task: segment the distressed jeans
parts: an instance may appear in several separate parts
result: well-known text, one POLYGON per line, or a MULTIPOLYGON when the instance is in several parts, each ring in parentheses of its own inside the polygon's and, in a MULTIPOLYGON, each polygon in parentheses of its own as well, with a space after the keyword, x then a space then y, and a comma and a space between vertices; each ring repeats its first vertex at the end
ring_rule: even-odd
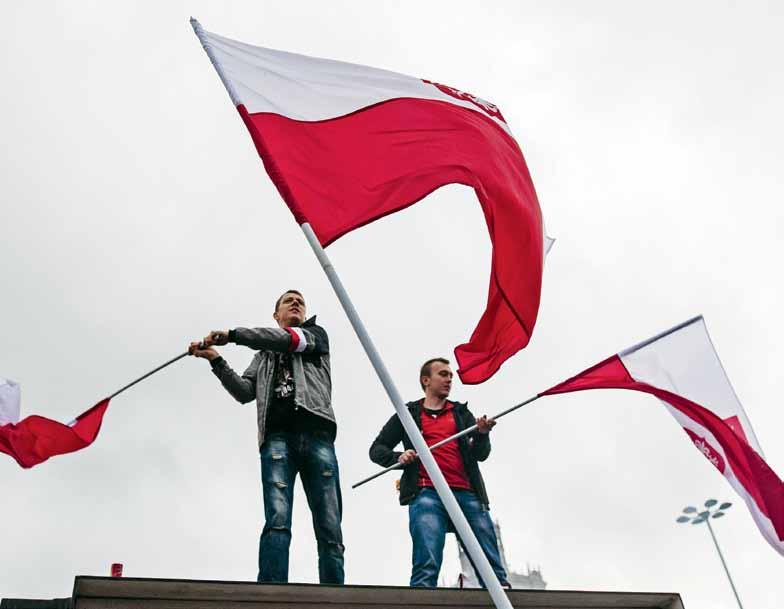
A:
MULTIPOLYGON (((455 530, 444 506, 434 488, 426 487, 421 490, 417 496, 409 505, 409 527, 413 548, 410 587, 436 587, 439 573, 442 564, 446 533, 455 530)), ((494 527, 488 510, 482 506, 476 494, 472 491, 452 489, 460 507, 495 573, 502 585, 507 585, 507 575, 502 563, 494 527)), ((484 586, 481 576, 477 573, 480 582, 484 586)))
POLYGON ((311 512, 314 530, 317 542, 319 579, 320 583, 344 584, 344 549, 341 529, 342 503, 338 467, 333 441, 325 431, 295 433, 272 433, 265 440, 260 451, 265 520, 259 543, 259 582, 288 582, 288 577, 294 486, 297 474, 301 475, 304 490, 311 512))

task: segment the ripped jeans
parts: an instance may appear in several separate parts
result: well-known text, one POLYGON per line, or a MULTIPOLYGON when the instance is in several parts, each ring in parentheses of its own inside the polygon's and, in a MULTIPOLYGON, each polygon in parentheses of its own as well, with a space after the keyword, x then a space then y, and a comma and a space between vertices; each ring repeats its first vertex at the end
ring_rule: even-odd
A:
POLYGON ((311 512, 318 552, 319 583, 344 584, 344 549, 341 529, 342 503, 338 467, 333 441, 328 433, 320 431, 294 433, 276 432, 268 435, 260 450, 265 520, 259 543, 259 582, 288 582, 288 575, 294 489, 297 472, 301 475, 303 486, 311 512))

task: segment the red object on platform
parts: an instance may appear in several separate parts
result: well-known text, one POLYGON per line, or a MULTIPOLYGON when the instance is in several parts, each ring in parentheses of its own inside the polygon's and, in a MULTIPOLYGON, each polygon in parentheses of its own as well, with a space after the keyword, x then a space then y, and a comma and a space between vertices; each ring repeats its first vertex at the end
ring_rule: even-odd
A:
POLYGON ((123 563, 112 563, 110 571, 112 577, 123 577, 123 563))
POLYGON ((16 423, 0 426, 0 451, 10 455, 24 468, 29 468, 41 463, 53 456, 77 451, 92 444, 99 432, 104 414, 110 402, 108 397, 80 415, 70 424, 66 424, 36 415, 31 415, 16 423))
MULTIPOLYGON (((455 347, 462 383, 482 383, 495 373, 504 361, 528 344, 536 322, 540 300, 545 242, 542 216, 534 187, 521 151, 497 106, 473 95, 431 81, 364 66, 316 58, 252 46, 205 32, 195 23, 195 30, 217 69, 254 142, 268 174, 299 224, 308 223, 324 247, 348 232, 418 202, 433 191, 447 184, 461 184, 473 188, 481 206, 493 248, 486 309, 467 343, 455 347)), ((401 235, 400 248, 406 248, 406 237, 401 235)), ((467 244, 455 243, 454 248, 465 248, 467 244)))

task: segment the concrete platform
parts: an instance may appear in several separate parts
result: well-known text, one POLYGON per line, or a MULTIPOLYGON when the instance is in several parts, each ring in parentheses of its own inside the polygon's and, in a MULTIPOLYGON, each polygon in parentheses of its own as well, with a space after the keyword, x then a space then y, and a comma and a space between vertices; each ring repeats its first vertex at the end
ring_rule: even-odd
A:
MULTIPOLYGON (((187 580, 93 577, 80 576, 75 579, 72 601, 74 609, 281 609, 432 609, 493 608, 487 591, 472 589, 414 589, 406 587, 366 586, 326 586, 310 584, 260 584, 245 582, 199 581, 187 580)), ((603 592, 534 590, 511 590, 509 596, 514 608, 538 609, 684 609, 678 593, 603 592)))

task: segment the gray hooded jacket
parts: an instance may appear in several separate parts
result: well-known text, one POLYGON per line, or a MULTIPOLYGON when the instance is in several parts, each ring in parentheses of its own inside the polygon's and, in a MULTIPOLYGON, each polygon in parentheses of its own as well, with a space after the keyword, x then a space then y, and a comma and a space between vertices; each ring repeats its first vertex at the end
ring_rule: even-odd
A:
POLYGON ((229 332, 229 341, 258 350, 250 364, 240 377, 221 356, 211 362, 213 371, 227 391, 240 403, 248 403, 255 398, 257 405, 258 435, 259 447, 264 443, 266 414, 270 401, 275 367, 276 353, 291 353, 295 388, 294 399, 296 405, 331 422, 336 423, 331 403, 331 380, 328 336, 325 330, 316 324, 315 315, 298 328, 236 328, 229 332))

